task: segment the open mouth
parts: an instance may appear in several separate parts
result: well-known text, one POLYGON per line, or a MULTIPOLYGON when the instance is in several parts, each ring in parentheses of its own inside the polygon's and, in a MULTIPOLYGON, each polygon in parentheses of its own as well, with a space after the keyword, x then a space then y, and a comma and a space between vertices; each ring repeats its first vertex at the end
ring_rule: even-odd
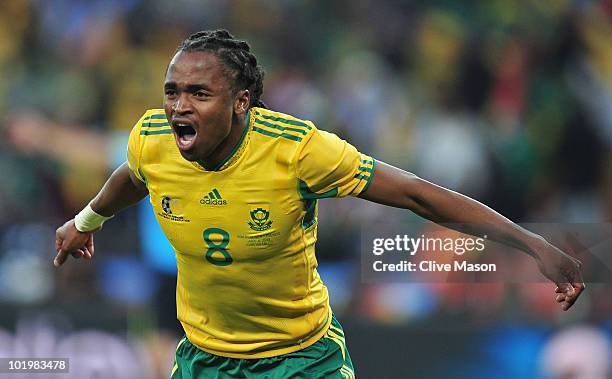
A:
POLYGON ((187 150, 191 148, 195 142, 197 135, 196 131, 190 124, 179 122, 175 122, 177 123, 173 123, 174 130, 176 135, 176 139, 179 147, 182 150, 187 150))

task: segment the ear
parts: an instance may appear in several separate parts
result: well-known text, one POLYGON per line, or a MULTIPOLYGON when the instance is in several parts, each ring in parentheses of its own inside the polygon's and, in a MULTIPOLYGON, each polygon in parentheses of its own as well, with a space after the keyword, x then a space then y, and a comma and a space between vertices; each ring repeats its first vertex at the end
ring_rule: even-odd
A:
POLYGON ((237 115, 246 114, 247 110, 248 110, 250 102, 250 92, 247 90, 240 90, 236 95, 234 102, 234 113, 237 115))

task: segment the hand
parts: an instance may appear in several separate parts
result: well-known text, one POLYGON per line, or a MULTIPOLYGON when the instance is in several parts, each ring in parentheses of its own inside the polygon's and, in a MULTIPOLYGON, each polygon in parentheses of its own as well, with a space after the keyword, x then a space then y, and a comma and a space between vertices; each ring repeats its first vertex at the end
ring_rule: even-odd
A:
POLYGON ((94 251, 93 233, 96 231, 88 232, 81 232, 76 229, 74 220, 70 220, 56 230, 55 248, 58 253, 54 259, 54 265, 57 267, 61 266, 67 259, 70 254, 76 259, 83 257, 87 259, 92 259, 94 251))
POLYGON ((567 311, 576 301, 585 288, 581 273, 581 269, 582 263, 577 259, 566 254, 554 246, 546 242, 544 248, 538 252, 536 258, 540 270, 542 274, 557 284, 555 300, 560 303, 563 310, 567 311))

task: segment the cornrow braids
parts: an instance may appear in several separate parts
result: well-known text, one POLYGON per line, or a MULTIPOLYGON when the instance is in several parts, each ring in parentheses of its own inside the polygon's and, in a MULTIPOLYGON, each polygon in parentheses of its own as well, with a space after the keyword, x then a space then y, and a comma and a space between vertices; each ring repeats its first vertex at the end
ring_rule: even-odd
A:
POLYGON ((258 107, 267 108, 265 104, 261 99, 263 92, 264 69, 258 64, 257 59, 250 51, 250 46, 246 41, 237 39, 226 30, 222 29, 209 31, 201 31, 191 35, 181 43, 176 52, 210 51, 215 53, 225 64, 233 81, 232 90, 235 92, 242 89, 247 89, 251 95, 249 107, 258 107))

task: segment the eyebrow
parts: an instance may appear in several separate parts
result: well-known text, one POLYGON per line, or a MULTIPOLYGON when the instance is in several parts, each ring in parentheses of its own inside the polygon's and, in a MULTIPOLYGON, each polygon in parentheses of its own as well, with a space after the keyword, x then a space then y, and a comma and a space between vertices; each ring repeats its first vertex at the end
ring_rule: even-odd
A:
MULTIPOLYGON (((211 91, 210 87, 205 84, 201 83, 203 84, 191 84, 187 86, 187 91, 190 92, 195 92, 199 90, 211 91)), ((168 89, 169 88, 173 89, 178 87, 176 83, 177 82, 167 82, 164 84, 164 88, 168 89)))

